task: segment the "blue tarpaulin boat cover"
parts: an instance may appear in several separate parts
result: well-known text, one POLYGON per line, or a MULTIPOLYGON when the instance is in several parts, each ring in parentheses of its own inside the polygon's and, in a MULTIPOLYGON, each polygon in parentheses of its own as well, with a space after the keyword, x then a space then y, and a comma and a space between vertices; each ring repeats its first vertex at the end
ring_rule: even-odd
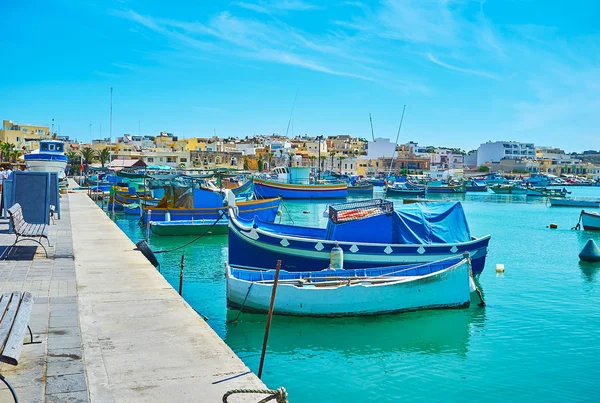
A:
POLYGON ((331 240, 357 242, 403 244, 459 243, 471 241, 470 232, 461 202, 450 203, 446 202, 436 203, 429 203, 417 203, 410 205, 406 205, 390 214, 385 214, 338 224, 329 221, 326 231, 326 239, 331 240))

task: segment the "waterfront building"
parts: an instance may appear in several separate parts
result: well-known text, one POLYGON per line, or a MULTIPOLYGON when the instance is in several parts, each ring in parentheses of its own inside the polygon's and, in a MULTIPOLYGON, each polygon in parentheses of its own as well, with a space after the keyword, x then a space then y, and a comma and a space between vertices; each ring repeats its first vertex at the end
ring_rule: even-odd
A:
POLYGON ((431 166, 434 166, 443 169, 447 169, 464 168, 464 155, 460 154, 453 153, 452 150, 445 148, 436 148, 434 153, 429 153, 431 166))
POLYGON ((366 158, 370 160, 375 160, 379 158, 384 158, 386 157, 391 158, 395 152, 396 146, 390 139, 386 138, 376 138, 375 141, 369 141, 368 145, 366 158))
POLYGON ((14 144, 16 149, 20 150, 24 148, 28 151, 32 151, 38 148, 39 140, 51 138, 50 128, 48 126, 24 124, 17 123, 10 120, 3 120, 0 132, 0 139, 2 142, 14 144))
POLYGON ((189 153, 191 162, 190 166, 200 169, 215 169, 219 168, 238 169, 244 169, 244 159, 241 152, 224 152, 210 151, 190 151, 189 153))
POLYGON ((525 158, 534 159, 536 155, 535 147, 533 143, 525 143, 510 141, 498 141, 492 142, 490 141, 480 145, 477 151, 477 165, 480 166, 489 163, 498 162, 503 159, 520 159, 525 158))

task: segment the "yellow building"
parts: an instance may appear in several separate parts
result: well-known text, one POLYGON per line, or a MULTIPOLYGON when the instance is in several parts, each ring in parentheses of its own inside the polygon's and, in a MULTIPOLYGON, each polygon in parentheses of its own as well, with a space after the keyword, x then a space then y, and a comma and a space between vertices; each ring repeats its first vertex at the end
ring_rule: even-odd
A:
POLYGON ((0 139, 2 142, 14 144, 16 149, 23 149, 24 146, 26 150, 32 151, 38 147, 38 140, 46 138, 50 138, 50 130, 48 126, 18 124, 9 120, 4 120, 0 132, 0 139))

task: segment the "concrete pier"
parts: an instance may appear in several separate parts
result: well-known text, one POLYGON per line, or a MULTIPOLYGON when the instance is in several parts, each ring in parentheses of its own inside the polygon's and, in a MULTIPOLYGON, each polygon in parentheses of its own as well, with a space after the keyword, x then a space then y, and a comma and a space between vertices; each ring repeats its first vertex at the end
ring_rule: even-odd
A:
MULTIPOLYGON (((63 218, 52 226, 50 259, 37 252, 30 261, 27 256, 35 253, 35 247, 18 246, 5 261, 0 262, 0 283, 2 291, 31 290, 36 298, 32 321, 35 338, 44 343, 24 347, 19 367, 0 365, 0 371, 17 389, 22 401, 126 402, 220 402, 224 393, 232 389, 245 388, 265 388, 264 384, 254 375, 208 325, 177 293, 135 247, 125 234, 82 192, 76 191, 62 197, 63 218)), ((235 395, 230 402, 256 402, 265 395, 235 395)), ((13 235, 1 234, 0 241, 3 246, 12 243, 13 235)), ((9 391, 0 387, 0 401, 4 401, 9 391)))

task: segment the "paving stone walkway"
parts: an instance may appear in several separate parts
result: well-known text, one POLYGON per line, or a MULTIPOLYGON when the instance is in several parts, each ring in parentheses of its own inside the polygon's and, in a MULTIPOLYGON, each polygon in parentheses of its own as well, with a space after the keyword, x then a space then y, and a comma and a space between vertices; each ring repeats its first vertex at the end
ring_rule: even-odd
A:
MULTIPOLYGON (((88 402, 87 384, 82 357, 82 345, 80 332, 76 277, 68 197, 63 197, 61 201, 62 217, 50 226, 49 236, 52 247, 48 248, 48 259, 41 248, 33 242, 20 242, 17 246, 9 248, 16 237, 8 232, 8 219, 0 219, 0 252, 3 260, 0 260, 0 292, 27 291, 32 293, 35 302, 32 313, 30 324, 35 340, 43 343, 23 346, 20 363, 16 367, 6 364, 0 364, 0 372, 11 384, 15 390, 20 401, 29 403, 44 402, 88 402)), ((0 403, 13 401, 5 385, 0 383, 0 403)))

